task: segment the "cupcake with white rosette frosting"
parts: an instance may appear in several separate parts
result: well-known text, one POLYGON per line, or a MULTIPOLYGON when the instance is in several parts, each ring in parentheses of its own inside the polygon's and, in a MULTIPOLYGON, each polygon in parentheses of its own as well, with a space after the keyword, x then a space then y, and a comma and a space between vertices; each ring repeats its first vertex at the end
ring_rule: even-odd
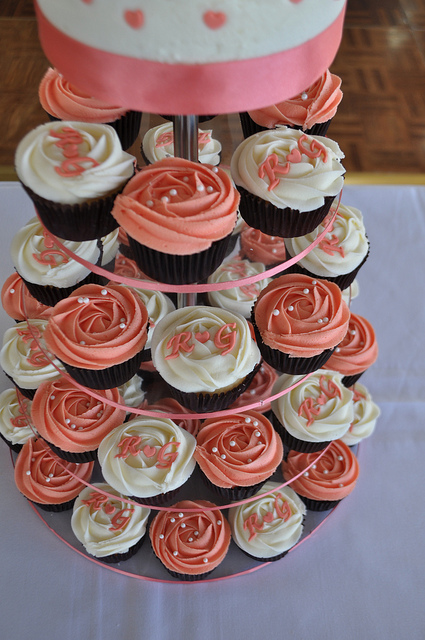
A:
POLYGON ((261 355, 252 337, 250 327, 244 316, 220 308, 197 305, 175 310, 159 322, 154 329, 151 348, 153 364, 162 378, 168 385, 173 396, 184 406, 195 411, 212 411, 226 408, 248 387, 261 361, 261 355))
POLYGON ((46 380, 54 380, 60 377, 64 366, 46 349, 43 338, 47 325, 47 320, 33 319, 29 323, 24 321, 17 323, 5 331, 3 338, 3 345, 0 352, 0 363, 5 373, 25 397, 32 399, 38 386, 46 380))
MULTIPOLYGON (((10 249, 13 265, 32 295, 43 304, 52 306, 61 299, 65 298, 77 287, 90 282, 104 283, 104 278, 93 273, 86 267, 70 257, 60 248, 55 239, 43 226, 38 218, 34 217, 21 227, 12 240, 10 249)), ((100 248, 96 240, 83 242, 65 241, 61 240, 64 246, 75 255, 91 264, 99 264, 102 259, 100 248)), ((116 242, 110 242, 111 238, 106 238, 107 260, 113 260, 116 242)))
MULTIPOLYGON (((174 143, 173 122, 167 122, 152 128, 147 131, 143 138, 141 151, 145 160, 150 164, 167 157, 174 156, 174 143)), ((220 163, 221 151, 222 147, 220 142, 212 137, 212 130, 206 130, 198 129, 198 159, 201 163, 215 166, 220 163)))
POLYGON ((306 507, 296 493, 288 486, 281 487, 278 482, 267 481, 257 493, 259 498, 229 509, 229 520, 233 539, 240 549, 250 557, 263 562, 275 561, 283 557, 299 540, 302 534, 306 507))
POLYGON ((30 417, 31 401, 23 396, 14 388, 10 388, 3 391, 0 395, 0 436, 14 452, 18 453, 27 440, 35 435, 35 430, 31 427, 30 417))
POLYGON ((349 429, 341 439, 346 445, 351 446, 356 445, 362 440, 370 436, 373 432, 381 412, 379 407, 373 400, 371 394, 365 386, 358 382, 350 389, 353 391, 354 415, 354 419, 349 429))
POLYGON ((241 194, 240 212, 247 224, 267 234, 286 238, 304 235, 315 229, 326 216, 335 197, 341 192, 345 170, 341 162, 344 155, 336 142, 321 136, 310 136, 301 131, 282 126, 272 130, 260 132, 244 140, 236 149, 231 160, 231 170, 234 181, 241 194))
MULTIPOLYGON (((252 307, 261 290, 265 288, 270 281, 269 277, 247 285, 243 284, 229 289, 223 289, 208 292, 208 300, 211 305, 230 310, 241 314, 246 318, 250 318, 252 307)), ((265 271, 265 265, 258 262, 255 263, 248 260, 244 260, 239 257, 234 258, 226 261, 208 278, 208 284, 218 284, 259 275, 265 271)))
POLYGON ((353 392, 343 385, 341 374, 325 369, 321 369, 306 377, 283 375, 276 382, 273 389, 274 396, 290 388, 292 389, 272 401, 273 423, 287 448, 302 452, 313 452, 322 450, 332 441, 343 437, 348 430, 354 419, 353 392))
POLYGON ((127 498, 105 483, 95 483, 91 486, 85 487, 75 500, 71 522, 71 527, 74 534, 90 555, 107 563, 114 563, 126 560, 133 556, 140 548, 144 540, 150 509, 130 503, 125 499, 127 498))
POLYGON ((142 503, 153 504, 161 504, 174 496, 177 491, 191 475, 195 467, 194 453, 196 442, 194 437, 171 420, 159 417, 137 417, 114 429, 99 444, 98 457, 105 480, 118 491, 142 503))
POLYGON ((335 212, 332 208, 327 218, 314 230, 310 233, 301 237, 289 238, 285 240, 288 255, 288 259, 297 256, 311 245, 324 230, 328 227, 326 235, 319 243, 292 267, 291 271, 325 279, 335 283, 343 290, 350 286, 369 255, 369 243, 360 210, 354 207, 344 205, 340 202, 335 218, 328 228, 329 218, 333 216, 335 212))
POLYGON ((69 121, 57 121, 40 125, 28 133, 18 145, 15 157, 16 172, 24 188, 32 200, 43 223, 50 232, 58 237, 76 241, 97 239, 117 228, 117 223, 110 214, 116 196, 123 188, 134 172, 135 158, 123 150, 116 131, 110 125, 69 121))

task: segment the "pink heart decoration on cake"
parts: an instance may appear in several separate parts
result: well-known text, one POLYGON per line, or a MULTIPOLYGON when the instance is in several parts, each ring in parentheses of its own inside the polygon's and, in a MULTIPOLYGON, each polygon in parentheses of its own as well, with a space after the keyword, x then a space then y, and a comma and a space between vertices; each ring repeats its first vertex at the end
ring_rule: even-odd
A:
POLYGON ((156 448, 152 446, 148 445, 145 445, 142 450, 143 454, 148 458, 154 457, 156 454, 156 448))
POLYGON ((208 11, 203 14, 203 20, 207 27, 214 30, 221 28, 226 23, 227 17, 225 13, 212 11, 208 11))
POLYGON ((287 156, 286 158, 288 162, 294 163, 298 163, 302 161, 302 157, 300 152, 298 148, 294 148, 287 156))
POLYGON ((202 333, 199 332, 195 333, 195 339, 200 342, 203 343, 207 342, 208 338, 209 340, 210 335, 208 331, 205 331, 202 333))
POLYGON ((139 29, 143 26, 144 22, 144 15, 142 11, 138 9, 139 10, 128 10, 124 12, 124 18, 126 22, 131 28, 135 29, 139 29))

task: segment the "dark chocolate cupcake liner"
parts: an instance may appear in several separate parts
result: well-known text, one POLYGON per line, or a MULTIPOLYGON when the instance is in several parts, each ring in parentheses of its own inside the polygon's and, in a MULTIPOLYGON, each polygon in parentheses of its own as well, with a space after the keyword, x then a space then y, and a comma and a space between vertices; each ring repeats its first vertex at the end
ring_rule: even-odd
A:
POLYGON ((329 510, 335 507, 341 500, 328 501, 320 500, 316 500, 303 496, 299 494, 307 509, 318 512, 329 510))
POLYGON ((23 187, 33 202, 41 221, 48 231, 59 238, 74 241, 86 241, 100 238, 115 230, 119 226, 111 212, 116 196, 121 192, 125 185, 109 195, 77 204, 62 204, 50 201, 36 194, 22 182, 23 187))
POLYGON ((136 544, 129 548, 127 552, 120 553, 116 553, 106 556, 101 557, 89 555, 99 561, 103 562, 107 564, 113 564, 125 561, 129 559, 135 555, 139 550, 142 546, 145 538, 145 533, 136 544))
POLYGON ((0 439, 4 441, 11 450, 15 453, 19 453, 23 446, 22 444, 14 444, 9 440, 2 434, 0 432, 0 439))
POLYGON ((223 392, 209 393, 183 392, 168 384, 171 395, 184 407, 196 413, 205 413, 227 409, 246 389, 250 385, 261 364, 261 360, 253 370, 246 377, 243 382, 233 388, 223 392))
POLYGON ((172 499, 176 497, 180 491, 181 487, 177 487, 177 488, 161 494, 157 494, 156 496, 147 497, 131 496, 131 500, 133 500, 138 503, 142 505, 155 506, 163 506, 172 499))
POLYGON ((187 255, 173 255, 151 249, 128 236, 130 245, 135 261, 144 274, 151 278, 167 284, 189 284, 203 280, 213 273, 222 262, 225 256, 232 233, 224 238, 216 241, 207 249, 198 253, 187 255))
POLYGON ((26 287, 33 297, 43 304, 53 307, 61 300, 67 298, 73 291, 82 286, 88 284, 94 284, 105 285, 110 280, 91 271, 84 279, 69 287, 58 287, 51 285, 40 285, 29 281, 22 277, 22 279, 26 287))
POLYGON ((256 338, 257 344, 264 359, 269 365, 281 372, 293 375, 304 375, 315 371, 323 367, 334 351, 336 347, 324 351, 320 354, 309 358, 305 357, 294 357, 272 348, 265 344, 262 340, 261 335, 255 323, 254 314, 252 314, 251 321, 253 325, 256 338))
POLYGON ((220 487, 211 482, 207 476, 202 471, 202 479, 206 486, 217 495, 228 501, 236 501, 251 497, 260 490, 267 480, 267 479, 254 485, 243 487, 245 486, 238 486, 231 488, 220 487))
POLYGON ((134 111, 128 111, 128 112, 116 120, 108 123, 112 127, 115 129, 120 140, 123 150, 128 150, 136 140, 139 134, 142 116, 142 112, 134 111))
POLYGON ((59 513, 65 511, 72 510, 75 500, 75 498, 69 501, 63 503, 57 504, 46 504, 38 503, 34 501, 27 498, 29 502, 30 502, 34 505, 42 510, 55 513, 59 513))
POLYGON ((251 193, 237 184, 237 188, 241 195, 240 208, 240 213, 242 217, 248 225, 261 231, 266 234, 286 238, 302 236, 307 234, 314 230, 325 219, 336 196, 325 196, 323 206, 311 211, 304 212, 287 207, 287 208, 280 209, 271 203, 251 193))
POLYGON ((62 362, 68 374, 81 385, 97 390, 109 389, 120 386, 132 378, 138 371, 142 356, 140 352, 125 362, 114 365, 104 369, 94 370, 85 369, 72 366, 64 362, 62 362))
MULTIPOLYGON (((247 112, 239 113, 244 139, 262 131, 271 130, 254 122, 247 112)), ((325 136, 329 128, 331 122, 331 118, 327 121, 322 123, 316 123, 308 129, 303 132, 309 135, 325 136)), ((291 124, 284 124, 289 128, 298 130, 302 130, 302 126, 291 124)))
MULTIPOLYGON (((343 291, 350 286, 356 277, 359 271, 365 263, 369 256, 370 250, 370 244, 365 257, 357 267, 348 273, 342 274, 335 276, 318 275, 306 269, 298 262, 294 264, 286 270, 286 273, 298 273, 328 281, 334 283, 343 291)), ((291 259, 292 256, 287 252, 287 260, 291 259)))
POLYGON ((255 556, 249 553, 237 545, 238 549, 243 552, 245 556, 249 557, 249 558, 262 563, 274 562, 279 560, 286 556, 289 550, 289 549, 281 553, 271 557, 265 558, 255 556))
POLYGON ((13 383, 15 387, 26 399, 33 400, 34 397, 36 392, 36 388, 32 389, 26 389, 21 387, 14 381, 12 377, 3 370, 4 373, 7 378, 13 383))
POLYGON ((299 439, 291 435, 280 422, 274 413, 272 415, 272 423, 274 428, 278 434, 280 436, 285 447, 290 450, 294 450, 301 453, 308 453, 319 452, 326 448, 330 443, 329 441, 319 442, 312 442, 299 439))
POLYGON ((362 372, 348 376, 344 376, 342 379, 342 384, 346 387, 350 388, 351 387, 360 379, 364 372, 363 370, 362 372))
POLYGON ((44 441, 57 456, 62 459, 66 461, 78 464, 83 463, 87 463, 92 462, 97 460, 97 449, 91 451, 83 452, 78 452, 80 453, 66 451, 55 445, 43 438, 44 441))

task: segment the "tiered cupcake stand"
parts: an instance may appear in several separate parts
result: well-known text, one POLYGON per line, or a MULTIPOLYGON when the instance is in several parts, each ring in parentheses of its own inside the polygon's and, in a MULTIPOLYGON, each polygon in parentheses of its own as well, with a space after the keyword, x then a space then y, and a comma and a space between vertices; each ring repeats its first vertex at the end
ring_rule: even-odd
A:
MULTIPOLYGON (((140 550, 131 558, 115 565, 105 563, 87 554, 73 534, 70 524, 72 511, 49 513, 30 503, 35 512, 50 530, 68 546, 84 557, 108 569, 137 579, 155 581, 178 583, 179 581, 170 576, 151 550, 148 533, 140 550)), ((177 294, 177 307, 196 304, 198 295, 213 290, 239 287, 281 274, 289 267, 314 248, 324 237, 335 216, 330 218, 328 226, 305 252, 284 263, 265 270, 262 274, 218 284, 172 285, 156 282, 122 277, 91 264, 76 256, 57 240, 57 244, 62 251, 88 268, 112 281, 149 290, 157 290, 170 294, 177 294)), ((225 560, 207 577, 202 582, 220 580, 254 572, 270 563, 250 559, 232 542, 225 560)), ((175 116, 174 121, 175 151, 177 155, 192 160, 197 158, 198 120, 197 116, 175 116)), ((224 504, 200 479, 199 473, 196 468, 191 477, 182 488, 174 501, 185 499, 205 499, 214 503, 225 515, 227 507, 255 500, 257 495, 243 501, 224 504)), ((289 552, 290 553, 308 539, 326 520, 334 511, 322 512, 307 511, 303 534, 300 540, 289 552)), ((240 408, 205 414, 190 414, 191 419, 197 418, 202 419, 213 416, 241 412, 240 408)), ((96 462, 94 472, 91 482, 103 482, 99 466, 96 462)), ((282 487, 286 484, 279 468, 272 477, 273 481, 280 483, 282 487)), ((132 408, 131 413, 145 416, 156 415, 153 411, 132 408)), ((264 401, 254 400, 245 409, 260 410, 264 401)), ((170 510, 169 506, 154 507, 150 505, 152 518, 158 510, 170 510)), ((163 417, 178 419, 182 414, 164 413, 163 417)), ((96 397, 96 391, 86 388, 86 392, 96 397)), ((239 239, 232 253, 239 253, 239 239)), ((284 570, 285 558, 278 560, 284 570)), ((338 198, 336 198, 334 205, 336 216, 338 198)), ((317 454, 317 459, 325 453, 325 449, 317 454)), ((282 393, 271 398, 278 398, 282 393)))

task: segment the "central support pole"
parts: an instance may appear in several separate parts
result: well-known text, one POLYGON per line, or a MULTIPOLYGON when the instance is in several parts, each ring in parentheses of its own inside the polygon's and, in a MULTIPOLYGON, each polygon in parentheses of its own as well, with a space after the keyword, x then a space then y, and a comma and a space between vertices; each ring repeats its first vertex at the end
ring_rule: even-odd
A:
MULTIPOLYGON (((183 116, 174 116, 173 122, 174 150, 175 157, 184 158, 194 162, 198 162, 198 116, 194 115, 187 115, 183 116)), ((197 293, 178 293, 177 298, 177 304, 178 308, 182 308, 188 306, 196 305, 197 297, 197 293)))

